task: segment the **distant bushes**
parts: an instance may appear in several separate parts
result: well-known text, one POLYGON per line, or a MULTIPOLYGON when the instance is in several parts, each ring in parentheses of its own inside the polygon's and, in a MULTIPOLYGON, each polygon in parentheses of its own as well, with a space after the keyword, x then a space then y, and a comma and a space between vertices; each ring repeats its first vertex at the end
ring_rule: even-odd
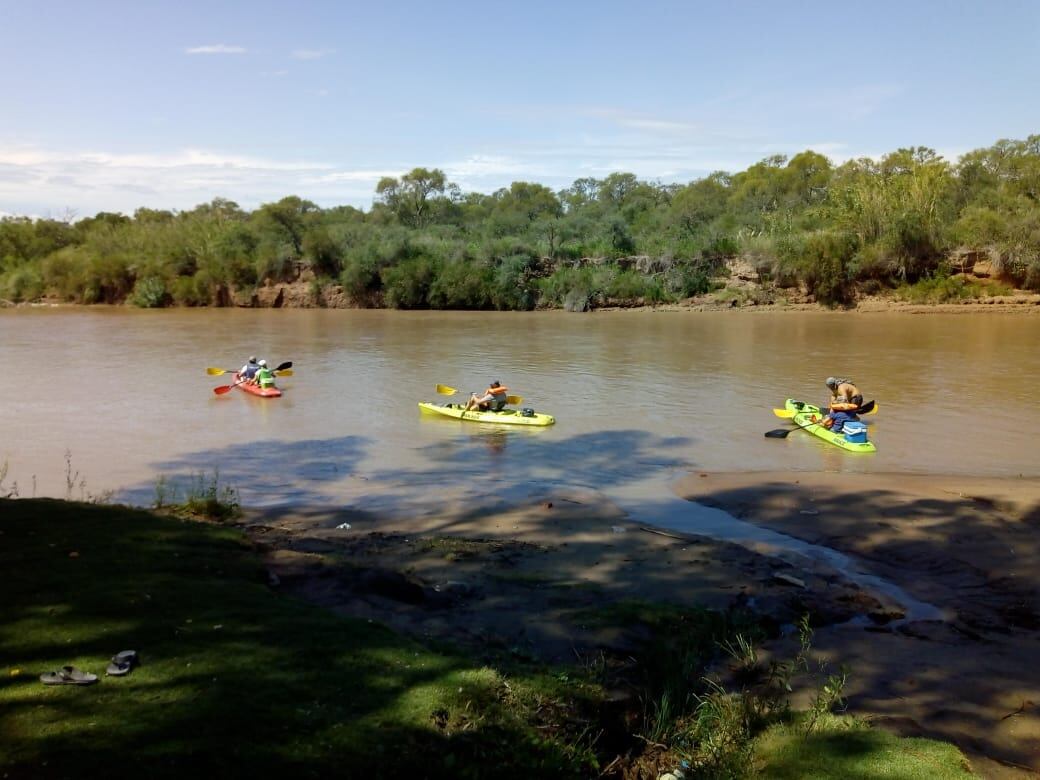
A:
POLYGON ((899 288, 900 294, 953 298, 963 294, 956 282, 936 282, 948 254, 956 247, 989 254, 997 278, 1040 292, 1040 135, 970 152, 955 165, 923 146, 897 150, 877 160, 862 158, 835 167, 826 157, 807 150, 791 158, 773 155, 737 173, 718 172, 685 185, 642 181, 631 173, 613 173, 603 179, 584 178, 555 193, 543 185, 519 181, 491 194, 463 192, 440 171, 422 168, 380 181, 369 212, 346 206, 325 209, 293 195, 248 212, 221 198, 182 212, 138 208, 132 217, 104 212, 72 224, 56 220, 0 218, 0 297, 14 302, 49 298, 82 303, 128 303, 142 307, 211 305, 250 298, 262 284, 296 281, 304 270, 318 300, 323 287, 337 281, 356 305, 404 308, 525 309, 548 306, 576 309, 681 300, 717 289, 729 260, 742 255, 765 284, 802 289, 823 305, 852 305, 858 288, 872 295, 899 288))

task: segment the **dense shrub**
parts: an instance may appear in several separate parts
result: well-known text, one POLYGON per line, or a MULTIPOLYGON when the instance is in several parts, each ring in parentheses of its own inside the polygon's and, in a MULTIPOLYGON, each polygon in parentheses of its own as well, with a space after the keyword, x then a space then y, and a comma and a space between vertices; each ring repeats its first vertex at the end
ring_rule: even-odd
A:
POLYGON ((165 283, 161 278, 154 276, 148 276, 137 281, 130 296, 130 301, 133 305, 143 308, 159 308, 165 306, 169 299, 165 283))
POLYGON ((429 292, 440 271, 439 263, 431 258, 420 256, 382 270, 381 275, 386 304, 391 308, 406 309, 426 308, 429 304, 429 292))
POLYGON ((36 265, 27 265, 17 267, 0 276, 0 299, 5 299, 15 302, 32 301, 37 299, 43 295, 44 289, 43 277, 40 268, 36 265))
POLYGON ((857 238, 847 233, 819 231, 780 244, 783 265, 795 271, 818 302, 828 306, 848 305, 856 297, 851 275, 851 264, 857 248, 857 238))

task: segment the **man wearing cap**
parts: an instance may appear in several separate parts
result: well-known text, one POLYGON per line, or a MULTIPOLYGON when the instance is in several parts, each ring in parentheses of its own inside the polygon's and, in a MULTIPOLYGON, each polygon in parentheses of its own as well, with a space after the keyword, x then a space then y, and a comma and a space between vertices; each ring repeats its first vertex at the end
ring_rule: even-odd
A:
POLYGON ((256 356, 250 356, 247 363, 238 371, 240 379, 248 381, 253 379, 259 368, 256 356))
POLYGON ((863 396, 856 386, 852 383, 850 379, 845 378, 827 377, 826 384, 831 391, 832 397, 830 407, 834 408, 836 404, 848 404, 857 409, 863 405, 863 396))

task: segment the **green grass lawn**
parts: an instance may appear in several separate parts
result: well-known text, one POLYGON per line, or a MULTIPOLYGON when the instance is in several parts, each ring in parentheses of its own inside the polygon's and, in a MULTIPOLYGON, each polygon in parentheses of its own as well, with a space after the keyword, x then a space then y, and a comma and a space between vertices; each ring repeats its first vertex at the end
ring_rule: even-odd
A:
MULTIPOLYGON (((213 525, 170 519, 123 508, 37 500, 0 501, 0 568, 4 582, 0 615, 0 777, 182 777, 190 771, 205 776, 470 777, 497 765, 505 777, 593 775, 590 752, 564 728, 539 729, 538 704, 562 695, 552 675, 509 676, 464 658, 432 652, 377 625, 342 618, 269 590, 259 562, 238 532, 213 525), (102 676, 93 686, 42 686, 38 674, 69 664, 102 676), (109 657, 127 648, 137 650, 143 663, 126 678, 103 677, 109 657)), ((572 684, 563 693, 580 703, 586 692, 572 684)))
MULTIPOLYGON (((332 777, 489 778, 593 777, 618 753, 598 739, 600 686, 577 670, 544 669, 535 664, 489 662, 423 646, 373 623, 343 618, 270 589, 260 561, 239 531, 217 525, 179 520, 127 508, 42 500, 0 500, 0 778, 332 777), (102 677, 93 686, 43 686, 39 674, 71 664, 102 677), (125 678, 103 677, 108 660, 119 650, 138 651, 142 664, 125 678)), ((835 721, 808 739, 788 738, 774 729, 762 738, 755 758, 765 777, 958 777, 935 772, 936 761, 957 769, 962 760, 954 747, 899 739, 835 721), (839 767, 830 775, 818 773, 823 766, 839 767)))

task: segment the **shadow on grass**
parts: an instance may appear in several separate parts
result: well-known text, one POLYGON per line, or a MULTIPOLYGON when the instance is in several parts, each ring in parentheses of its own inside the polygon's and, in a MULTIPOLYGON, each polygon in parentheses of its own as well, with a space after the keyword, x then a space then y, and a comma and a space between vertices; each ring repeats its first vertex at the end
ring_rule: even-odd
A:
POLYGON ((460 777, 486 766, 497 766, 496 777, 579 776, 590 770, 585 752, 568 749, 568 738, 544 738, 517 717, 509 698, 524 695, 521 680, 512 692, 497 674, 457 657, 433 653, 374 624, 344 619, 269 591, 257 562, 237 533, 222 528, 172 520, 120 508, 26 500, 0 502, 0 565, 5 573, 4 599, 0 607, 0 729, 4 736, 0 767, 6 777, 178 777, 189 771, 204 776, 460 777), (101 675, 111 655, 126 648, 139 651, 143 664, 126 678, 105 678, 91 687, 43 687, 37 675, 68 663, 101 675))

